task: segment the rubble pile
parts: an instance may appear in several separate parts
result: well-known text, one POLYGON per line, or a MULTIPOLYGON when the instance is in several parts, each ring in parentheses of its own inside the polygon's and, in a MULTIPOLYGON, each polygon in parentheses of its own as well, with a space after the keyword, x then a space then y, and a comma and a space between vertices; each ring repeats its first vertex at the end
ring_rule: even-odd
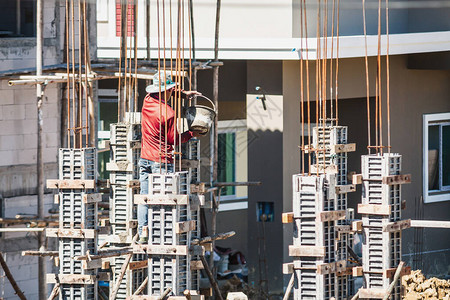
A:
POLYGON ((446 300, 450 300, 450 280, 444 280, 433 277, 433 278, 428 279, 422 274, 421 270, 412 271, 410 275, 403 276, 402 281, 402 285, 405 289, 405 295, 404 300, 436 300, 441 299, 446 300))

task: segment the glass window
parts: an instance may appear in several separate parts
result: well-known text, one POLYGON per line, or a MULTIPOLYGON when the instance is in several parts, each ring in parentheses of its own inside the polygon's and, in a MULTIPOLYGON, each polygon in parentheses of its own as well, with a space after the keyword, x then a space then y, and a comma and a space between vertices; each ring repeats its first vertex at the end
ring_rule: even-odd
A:
POLYGON ((0 37, 34 37, 36 33, 35 32, 35 27, 36 21, 35 17, 36 11, 36 5, 34 0, 22 0, 18 1, 14 0, 0 0, 0 7, 2 8, 0 11, 0 37))
MULTIPOLYGON (((233 131, 232 133, 222 133, 218 134, 218 163, 217 176, 219 182, 235 182, 236 162, 236 135, 233 131)), ((236 187, 232 186, 222 188, 221 195, 226 196, 235 195, 235 188, 236 187)))
POLYGON ((450 113, 425 115, 424 118, 424 193, 425 202, 429 202, 450 200, 450 113))

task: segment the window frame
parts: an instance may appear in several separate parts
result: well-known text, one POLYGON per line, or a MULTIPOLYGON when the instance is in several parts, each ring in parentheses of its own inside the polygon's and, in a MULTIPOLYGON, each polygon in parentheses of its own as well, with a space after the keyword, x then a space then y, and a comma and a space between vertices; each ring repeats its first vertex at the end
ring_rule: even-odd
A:
MULTIPOLYGON (((428 185, 429 187, 429 172, 428 168, 429 134, 429 127, 435 125, 440 125, 439 133, 440 132, 439 139, 442 135, 442 129, 441 129, 443 125, 450 125, 450 112, 446 113, 426 114, 423 115, 423 139, 422 143, 423 147, 423 163, 422 167, 423 183, 423 193, 424 203, 429 203, 446 201, 450 201, 450 187, 448 186, 443 187, 443 189, 439 190, 441 193, 433 195, 429 193, 436 190, 429 190, 428 185)), ((439 151, 440 154, 439 159, 439 167, 442 163, 442 151, 439 151)), ((442 175, 440 173, 438 177, 442 179, 442 175)), ((439 170, 443 169, 440 166, 439 170)))
MULTIPOLYGON (((224 120, 218 121, 218 128, 217 132, 218 134, 229 133, 235 133, 243 131, 247 131, 247 123, 246 119, 238 119, 234 120, 224 120)), ((235 187, 234 194, 232 195, 221 195, 220 198, 221 201, 239 200, 244 199, 248 199, 248 193, 246 197, 240 197, 236 196, 237 192, 235 187)), ((234 177, 237 178, 237 168, 235 168, 234 173, 235 171, 234 177)), ((236 164, 236 153, 237 149, 236 147, 234 155, 235 162, 236 164)), ((237 137, 237 135, 235 135, 235 140, 237 137)), ((237 143, 236 146, 237 148, 237 143)))

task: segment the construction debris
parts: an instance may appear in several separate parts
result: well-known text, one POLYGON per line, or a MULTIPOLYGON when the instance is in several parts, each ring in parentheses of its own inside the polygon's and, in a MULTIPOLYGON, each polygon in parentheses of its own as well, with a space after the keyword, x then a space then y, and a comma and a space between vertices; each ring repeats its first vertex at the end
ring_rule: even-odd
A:
POLYGON ((404 300, 435 300, 439 299, 448 300, 450 299, 450 280, 439 279, 434 277, 428 279, 423 275, 421 270, 416 270, 411 272, 411 275, 403 276, 402 281, 402 285, 405 289, 405 295, 404 300))

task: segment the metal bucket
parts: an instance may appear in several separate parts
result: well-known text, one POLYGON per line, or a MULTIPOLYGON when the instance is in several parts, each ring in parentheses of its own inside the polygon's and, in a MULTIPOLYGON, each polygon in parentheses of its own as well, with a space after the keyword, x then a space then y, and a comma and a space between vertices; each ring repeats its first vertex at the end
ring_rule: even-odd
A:
POLYGON ((216 116, 216 108, 213 102, 208 98, 202 95, 196 97, 201 97, 209 101, 212 106, 212 108, 205 106, 201 105, 197 105, 191 106, 186 109, 185 115, 187 120, 188 126, 190 131, 195 131, 201 134, 206 134, 209 130, 216 116))

